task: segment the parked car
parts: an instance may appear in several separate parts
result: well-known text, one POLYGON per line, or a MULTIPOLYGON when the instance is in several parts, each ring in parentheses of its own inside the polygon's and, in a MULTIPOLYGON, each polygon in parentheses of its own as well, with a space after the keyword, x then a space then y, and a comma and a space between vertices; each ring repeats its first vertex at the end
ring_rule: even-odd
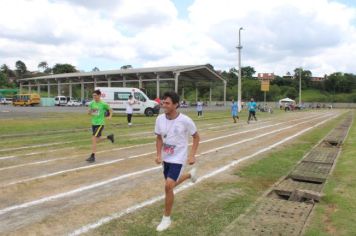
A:
POLYGON ((69 106, 80 106, 83 104, 77 100, 69 100, 66 105, 69 106))
POLYGON ((0 104, 7 105, 13 104, 12 103, 12 98, 0 98, 0 104))
POLYGON ((71 97, 63 96, 56 96, 55 99, 55 105, 58 106, 65 105, 71 100, 73 99, 71 97))

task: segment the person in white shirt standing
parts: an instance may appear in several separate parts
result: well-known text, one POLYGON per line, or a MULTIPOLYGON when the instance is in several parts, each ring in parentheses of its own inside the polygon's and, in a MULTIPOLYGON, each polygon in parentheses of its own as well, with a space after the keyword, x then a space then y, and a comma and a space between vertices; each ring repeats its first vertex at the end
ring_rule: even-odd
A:
POLYGON ((198 117, 202 117, 203 111, 203 102, 200 101, 200 98, 197 102, 197 107, 196 108, 198 115, 198 117))
POLYGON ((135 103, 136 102, 132 95, 129 95, 128 101, 127 101, 126 105, 126 109, 127 119, 129 127, 131 127, 132 124, 131 119, 132 121, 133 110, 133 106, 135 103))
POLYGON ((160 223, 157 227, 156 231, 164 231, 170 226, 171 222, 170 215, 171 215, 174 199, 174 195, 173 188, 190 178, 193 183, 197 180, 196 173, 196 169, 194 168, 188 173, 182 174, 185 164, 193 165, 196 161, 195 155, 199 144, 200 138, 195 125, 191 118, 177 111, 179 104, 179 96, 174 92, 166 92, 163 96, 162 107, 165 113, 158 116, 155 124, 156 144, 157 155, 155 161, 158 165, 162 163, 163 167, 163 172, 165 180, 165 207, 164 214, 160 223), (189 135, 191 135, 193 139, 193 143, 188 157, 188 147, 189 135))

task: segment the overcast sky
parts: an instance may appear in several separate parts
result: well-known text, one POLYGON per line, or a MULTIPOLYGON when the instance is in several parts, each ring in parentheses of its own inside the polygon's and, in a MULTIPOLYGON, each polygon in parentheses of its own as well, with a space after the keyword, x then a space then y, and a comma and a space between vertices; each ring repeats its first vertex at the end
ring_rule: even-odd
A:
POLYGON ((37 70, 38 62, 47 61, 50 67, 57 63, 69 63, 75 65, 78 70, 91 71, 95 66, 101 70, 118 69, 123 65, 129 64, 136 68, 143 67, 200 64, 211 63, 216 69, 225 70, 237 66, 238 28, 243 27, 241 32, 242 54, 242 66, 253 66, 257 72, 273 72, 281 76, 300 66, 304 69, 311 70, 314 76, 321 76, 338 71, 356 74, 356 1, 352 0, 180 0, 26 0, 2 0, 1 4, 0 25, 0 64, 6 64, 14 69, 16 60, 22 60, 30 70, 37 70))

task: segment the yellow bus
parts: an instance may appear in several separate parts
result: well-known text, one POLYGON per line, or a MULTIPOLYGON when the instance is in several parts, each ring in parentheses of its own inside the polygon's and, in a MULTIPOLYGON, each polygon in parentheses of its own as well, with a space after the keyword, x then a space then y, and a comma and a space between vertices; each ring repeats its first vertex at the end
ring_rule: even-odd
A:
POLYGON ((39 95, 34 93, 35 94, 19 94, 14 96, 12 104, 15 106, 32 106, 40 104, 40 97, 39 95))

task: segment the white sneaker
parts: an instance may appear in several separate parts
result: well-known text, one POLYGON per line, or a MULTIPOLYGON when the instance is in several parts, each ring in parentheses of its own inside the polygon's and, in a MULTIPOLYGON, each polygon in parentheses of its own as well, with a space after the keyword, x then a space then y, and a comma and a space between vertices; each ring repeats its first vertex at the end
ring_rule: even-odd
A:
POLYGON ((195 183, 197 181, 198 177, 197 178, 196 168, 195 167, 191 169, 189 173, 191 176, 190 178, 192 183, 195 183))
POLYGON ((163 215, 161 222, 157 227, 156 230, 159 232, 163 231, 167 229, 168 229, 171 224, 171 220, 169 216, 168 217, 164 216, 163 215))
POLYGON ((132 126, 132 123, 128 123, 128 126, 132 126))

